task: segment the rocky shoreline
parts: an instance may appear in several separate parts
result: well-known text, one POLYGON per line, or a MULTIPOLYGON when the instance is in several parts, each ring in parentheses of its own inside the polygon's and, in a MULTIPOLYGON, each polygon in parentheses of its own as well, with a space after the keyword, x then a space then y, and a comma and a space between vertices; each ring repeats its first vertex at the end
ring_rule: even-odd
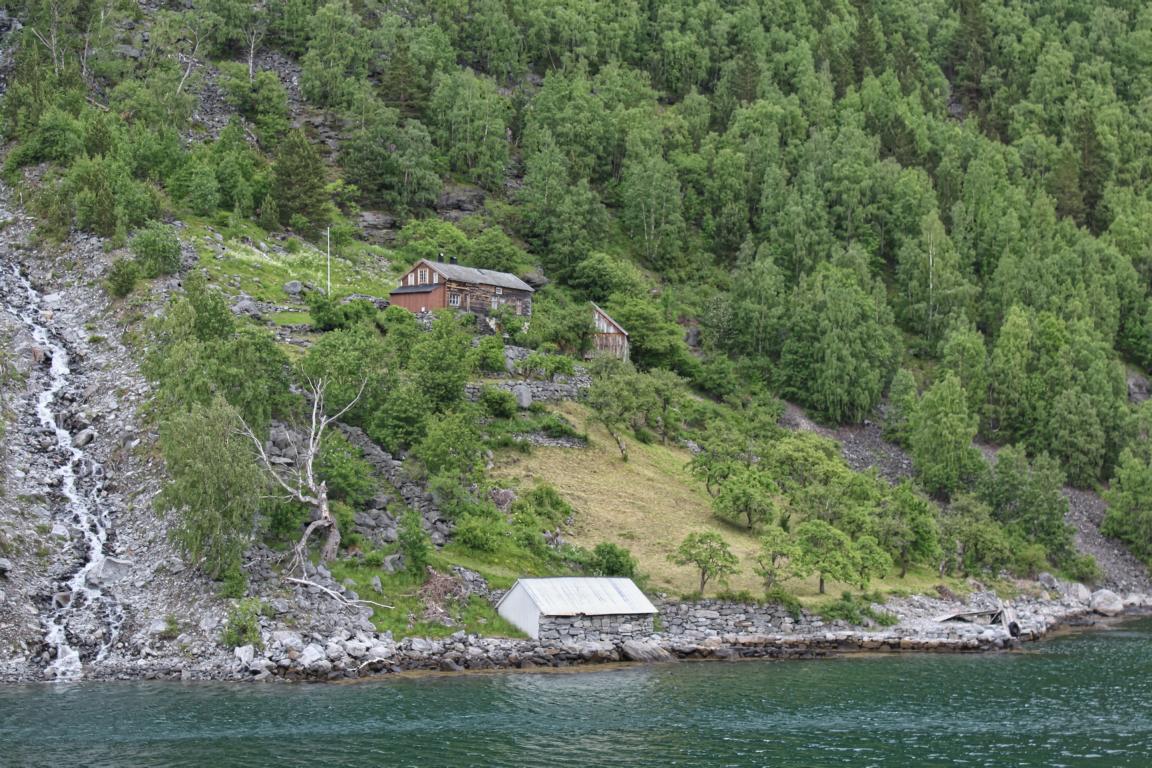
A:
MULTIPOLYGON (((892 599, 882 608, 900 618, 898 624, 887 628, 849 626, 841 621, 826 623, 808 613, 787 632, 721 632, 724 626, 739 626, 750 614, 787 616, 786 610, 741 603, 670 603, 681 615, 698 616, 693 629, 654 633, 647 637, 573 641, 545 641, 484 637, 461 632, 444 639, 410 638, 395 640, 388 634, 342 629, 329 634, 292 630, 273 620, 264 621, 261 647, 246 645, 235 649, 230 657, 146 656, 132 660, 122 658, 91 669, 85 680, 145 680, 283 682, 349 681, 422 671, 454 673, 470 671, 555 669, 625 662, 647 663, 685 660, 818 659, 856 653, 971 653, 1012 651, 1051 635, 1056 629, 1109 623, 1152 613, 1152 596, 1135 594, 1122 598, 1104 589, 1093 593, 1082 585, 1047 579, 1051 591, 1003 604, 1011 606, 1020 630, 1014 635, 1005 626, 935 620, 941 615, 983 610, 1001 604, 992 592, 978 592, 963 602, 916 596, 892 599)), ((29 681, 0 674, 0 682, 29 681)))

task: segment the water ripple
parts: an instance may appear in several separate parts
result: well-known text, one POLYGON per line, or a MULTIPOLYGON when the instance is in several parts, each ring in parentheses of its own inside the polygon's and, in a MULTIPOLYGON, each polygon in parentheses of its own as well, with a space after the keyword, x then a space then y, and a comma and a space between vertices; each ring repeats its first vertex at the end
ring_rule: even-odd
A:
POLYGON ((87 684, 0 689, 0 764, 33 768, 151 766, 162 768, 278 766, 517 767, 531 768, 798 767, 904 768, 908 766, 1148 768, 1152 755, 1152 622, 1144 621, 1120 631, 1063 638, 1019 654, 964 656, 872 656, 813 662, 704 663, 560 673, 405 678, 348 685, 87 684))

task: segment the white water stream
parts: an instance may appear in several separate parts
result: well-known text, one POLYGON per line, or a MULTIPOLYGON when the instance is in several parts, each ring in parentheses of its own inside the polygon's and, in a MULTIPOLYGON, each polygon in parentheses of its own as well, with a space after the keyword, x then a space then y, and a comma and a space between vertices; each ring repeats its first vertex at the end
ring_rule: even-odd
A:
POLYGON ((64 504, 56 513, 56 519, 71 528, 72 541, 81 540, 85 551, 84 564, 62 586, 53 597, 53 608, 45 617, 45 642, 53 651, 53 660, 45 671, 49 680, 77 680, 83 676, 81 649, 72 646, 67 629, 82 610, 104 625, 95 658, 100 660, 115 642, 124 617, 122 609, 115 599, 100 587, 108 579, 109 559, 107 551, 109 521, 101 503, 103 469, 74 444, 73 436, 62 426, 56 410, 58 396, 70 383, 71 370, 68 350, 46 326, 51 314, 43 309, 43 298, 13 263, 9 268, 13 287, 6 310, 26 326, 38 346, 50 359, 49 384, 37 397, 36 414, 41 426, 53 434, 56 444, 53 450, 66 458, 55 470, 64 504), (92 480, 82 489, 79 480, 90 476, 92 480))

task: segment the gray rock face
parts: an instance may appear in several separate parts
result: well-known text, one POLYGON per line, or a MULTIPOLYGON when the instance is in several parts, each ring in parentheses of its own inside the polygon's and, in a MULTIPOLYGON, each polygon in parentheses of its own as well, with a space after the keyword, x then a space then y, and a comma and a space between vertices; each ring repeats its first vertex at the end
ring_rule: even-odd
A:
POLYGON ((93 570, 88 576, 88 582, 94 586, 104 586, 117 583, 128 576, 132 565, 131 561, 113 557, 108 557, 103 562, 100 567, 93 570))
POLYGON ((13 570, 13 566, 12 561, 6 558, 0 558, 0 576, 6 576, 13 570))
POLYGON ((1039 574, 1038 581, 1040 584, 1050 591, 1055 592, 1060 592, 1060 582, 1050 573, 1044 572, 1039 574))
POLYGON ((300 635, 295 632, 283 630, 279 630, 272 633, 272 641, 280 645, 286 650, 303 651, 304 647, 304 642, 300 635))
POLYGON ((285 293, 291 296, 299 296, 303 291, 303 286, 301 282, 296 280, 292 280, 284 284, 283 289, 285 293))
POLYGON ((234 655, 245 667, 251 664, 255 655, 255 650, 252 644, 247 644, 234 649, 234 655))
POLYGON ((1124 602, 1118 595, 1110 590, 1103 589, 1091 594, 1090 608, 1095 612, 1105 616, 1117 616, 1124 612, 1124 602))
POLYGON ((521 409, 527 409, 532 406, 533 400, 532 391, 530 387, 524 384, 518 384, 512 388, 512 393, 516 400, 517 406, 521 409))
POLYGON ((309 643, 303 650, 300 655, 299 662, 302 667, 307 668, 313 668, 320 663, 327 660, 324 648, 315 643, 309 643))
POLYGON ((90 444, 95 437, 95 432, 90 428, 86 428, 76 435, 73 440, 73 445, 78 448, 82 448, 90 444))
POLYGON ((258 319, 262 316, 259 307, 255 301, 247 297, 243 297, 232 306, 233 313, 240 315, 246 315, 258 319))
POLYGON ((1075 581, 1074 583, 1066 584, 1064 592, 1065 596, 1075 601, 1086 605, 1091 602, 1092 592, 1083 584, 1075 581))

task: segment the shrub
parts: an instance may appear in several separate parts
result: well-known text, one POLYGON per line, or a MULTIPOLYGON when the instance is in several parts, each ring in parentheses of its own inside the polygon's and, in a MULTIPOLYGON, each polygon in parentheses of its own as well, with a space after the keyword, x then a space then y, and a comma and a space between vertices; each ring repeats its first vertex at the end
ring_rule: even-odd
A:
POLYGON ((424 529, 421 515, 413 510, 409 510, 402 518, 398 534, 398 546, 403 555, 406 570, 413 574, 422 576, 429 562, 432 551, 432 544, 428 535, 424 529))
POLYGON ((628 549, 609 542, 602 542, 593 549, 589 562, 589 568, 592 573, 599 576, 632 577, 636 575, 637 562, 628 549))
POLYGON ((1048 551, 1042 544, 1032 543, 1013 549, 1017 551, 1013 570, 1018 574, 1031 579, 1037 578, 1039 572, 1045 569, 1048 564, 1048 551))
POLYGON ((130 259, 120 258, 113 263, 108 273, 107 283, 109 292, 116 298, 123 298, 127 296, 134 290, 140 271, 136 262, 130 259))
POLYGON ((320 331, 329 331, 351 327, 364 320, 374 319, 377 307, 371 302, 363 299, 356 299, 342 303, 316 290, 308 294, 306 298, 314 329, 320 331))
POLYGON ((1075 554, 1067 558, 1062 569, 1064 575, 1069 579, 1087 584, 1096 584, 1100 579, 1102 574, 1099 566, 1094 557, 1086 554, 1075 554))
POLYGON ((350 443, 341 433, 330 433, 325 439, 316 462, 316 472, 327 483, 330 496, 351 506, 360 508, 374 495, 378 487, 370 464, 364 460, 362 451, 350 443))
POLYGON ((802 611, 802 605, 797 597, 780 587, 766 591, 764 597, 764 602, 778 605, 786 609, 794 619, 799 619, 802 611))
POLYGON ((841 598, 826 605, 818 612, 827 621, 842 620, 854 625, 863 625, 869 620, 880 626, 893 626, 900 620, 893 614, 883 611, 878 611, 872 608, 872 603, 883 603, 882 595, 864 593, 858 597, 848 592, 843 592, 841 598))
POLYGON ((506 533, 506 526, 502 519, 492 519, 475 515, 466 515, 457 523, 454 533, 456 542, 469 549, 480 552, 492 553, 498 550, 502 539, 506 533))
POLYGON ((349 505, 337 500, 330 501, 330 513, 335 520, 341 534, 341 545, 345 547, 349 546, 353 541, 351 538, 351 533, 355 523, 355 512, 349 505))
POLYGON ((547 414, 540 424, 539 430, 544 436, 555 438, 571 438, 586 439, 586 435, 580 433, 569 423, 561 417, 555 414, 547 414))
POLYGON ((131 248, 141 269, 146 277, 154 277, 167 274, 173 274, 179 270, 181 262, 181 252, 179 240, 172 227, 153 222, 134 236, 131 242, 131 248))
POLYGON ((378 569, 383 566, 388 555, 388 551, 381 549, 374 549, 364 554, 360 564, 365 567, 373 569, 378 569))
POLYGON ((248 582, 245 574, 238 565, 231 567, 223 574, 221 584, 218 590, 219 597, 236 599, 244 597, 247 592, 248 582))
POLYGON ((504 342, 499 335, 491 335, 482 337, 473 351, 474 368, 478 371, 486 373, 501 373, 505 372, 504 342))
POLYGON ((516 399, 510 392, 492 387, 486 386, 481 389, 479 401, 486 414, 494 418, 511 418, 516 414, 518 408, 516 399))
POLYGON ((263 647, 259 623, 259 617, 265 613, 265 607, 261 600, 254 598, 246 598, 238 601, 229 613, 226 625, 221 637, 221 642, 228 647, 235 648, 250 644, 258 648, 263 647))
POLYGON ((548 484, 540 484, 520 497, 512 504, 511 511, 515 514, 520 514, 529 511, 547 525, 552 526, 558 526, 563 524, 574 514, 571 506, 559 493, 554 487, 548 484))
POLYGON ((302 528, 309 522, 310 510, 298 502, 285 499, 280 499, 266 510, 266 517, 268 533, 275 539, 282 540, 293 540, 300 535, 302 528))
POLYGON ((535 352, 518 362, 517 368, 525 378, 538 378, 544 380, 552 380, 558 375, 573 376, 575 363, 571 358, 560 355, 555 355, 535 352))

